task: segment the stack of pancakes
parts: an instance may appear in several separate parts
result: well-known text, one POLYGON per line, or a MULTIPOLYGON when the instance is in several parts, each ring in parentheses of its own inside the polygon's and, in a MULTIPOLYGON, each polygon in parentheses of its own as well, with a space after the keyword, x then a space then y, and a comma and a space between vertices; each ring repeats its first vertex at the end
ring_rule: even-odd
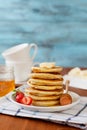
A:
POLYGON ((26 88, 25 91, 26 95, 30 96, 32 99, 32 104, 36 106, 52 106, 59 105, 59 99, 61 95, 63 92, 63 79, 61 73, 62 69, 63 68, 59 66, 55 66, 55 64, 51 63, 43 63, 38 67, 32 67, 32 74, 31 72, 30 79, 28 81, 29 88, 26 88))

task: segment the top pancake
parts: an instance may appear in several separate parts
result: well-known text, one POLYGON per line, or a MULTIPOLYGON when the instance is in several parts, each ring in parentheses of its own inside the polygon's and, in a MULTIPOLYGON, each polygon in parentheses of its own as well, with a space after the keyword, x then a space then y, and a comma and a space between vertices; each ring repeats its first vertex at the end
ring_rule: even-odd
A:
POLYGON ((42 67, 44 68, 40 67, 32 67, 32 72, 37 73, 59 73, 64 69, 62 67, 58 66, 53 68, 48 68, 42 67))

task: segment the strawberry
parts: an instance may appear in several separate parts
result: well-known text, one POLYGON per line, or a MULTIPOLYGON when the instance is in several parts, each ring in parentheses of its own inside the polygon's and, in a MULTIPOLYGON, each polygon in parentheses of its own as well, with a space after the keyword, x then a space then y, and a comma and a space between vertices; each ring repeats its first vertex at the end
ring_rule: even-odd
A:
POLYGON ((27 105, 30 105, 32 102, 32 98, 28 96, 25 96, 23 92, 19 90, 14 90, 14 94, 13 94, 15 97, 16 102, 27 105))
POLYGON ((24 96, 21 100, 21 103, 26 105, 30 105, 32 102, 32 98, 28 96, 24 96))
POLYGON ((21 102, 21 99, 24 97, 24 93, 21 92, 17 94, 15 99, 16 99, 17 102, 21 102))
POLYGON ((18 90, 14 90, 14 94, 13 95, 15 96, 15 100, 20 103, 22 98, 24 97, 24 93, 22 91, 18 90))

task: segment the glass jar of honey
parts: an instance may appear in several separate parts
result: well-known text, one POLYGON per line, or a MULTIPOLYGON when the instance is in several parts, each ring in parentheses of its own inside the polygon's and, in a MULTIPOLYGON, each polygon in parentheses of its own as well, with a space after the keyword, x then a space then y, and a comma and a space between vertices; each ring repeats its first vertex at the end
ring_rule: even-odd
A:
POLYGON ((15 89, 15 81, 14 78, 15 80, 14 75, 14 71, 13 67, 4 65, 0 65, 0 97, 5 96, 7 94, 11 91, 15 89))

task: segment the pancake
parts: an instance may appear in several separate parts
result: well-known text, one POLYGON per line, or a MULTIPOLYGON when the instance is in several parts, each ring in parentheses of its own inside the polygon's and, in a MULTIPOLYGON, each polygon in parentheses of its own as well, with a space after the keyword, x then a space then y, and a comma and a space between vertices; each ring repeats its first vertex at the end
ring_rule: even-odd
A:
POLYGON ((62 76, 60 74, 56 74, 44 73, 32 73, 30 76, 30 78, 41 79, 47 79, 45 80, 50 79, 62 79, 62 76))
POLYGON ((32 78, 27 81, 31 84, 36 84, 37 86, 40 85, 38 86, 50 85, 55 86, 59 85, 63 85, 63 78, 62 78, 59 80, 48 80, 36 79, 32 79, 32 78))
POLYGON ((32 67, 32 72, 37 73, 59 73, 64 69, 62 67, 58 66, 53 68, 48 68, 42 67, 44 68, 40 67, 32 67))
POLYGON ((49 86, 42 86, 30 84, 29 81, 27 84, 31 87, 36 89, 45 90, 53 90, 62 89, 64 87, 62 85, 56 86, 51 86, 53 85, 49 86))
POLYGON ((29 95, 33 100, 46 101, 50 100, 48 101, 52 100, 56 100, 60 98, 61 97, 61 93, 60 95, 46 96, 40 96, 29 94, 30 93, 26 91, 25 93, 28 97, 29 95))
POLYGON ((38 101, 34 100, 33 99, 32 104, 36 106, 41 106, 46 107, 59 105, 59 100, 46 101, 38 101))
POLYGON ((26 92, 33 95, 42 96, 48 96, 52 95, 50 96, 55 95, 59 95, 63 93, 63 89, 55 90, 49 90, 51 91, 40 90, 34 89, 30 87, 28 88, 26 88, 25 92, 26 92))

